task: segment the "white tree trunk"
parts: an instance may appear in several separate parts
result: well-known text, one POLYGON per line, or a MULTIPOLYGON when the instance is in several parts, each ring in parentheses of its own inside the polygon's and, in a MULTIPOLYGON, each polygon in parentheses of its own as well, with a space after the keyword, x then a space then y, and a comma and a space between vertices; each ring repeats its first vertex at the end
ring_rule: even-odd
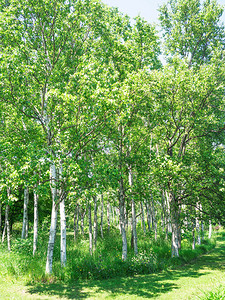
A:
MULTIPOLYGON (((39 196, 36 190, 34 190, 34 222, 33 239, 33 255, 35 255, 37 249, 38 233, 38 204, 39 196)), ((37 186, 36 184, 35 189, 37 186)))
POLYGON ((79 207, 79 204, 77 204, 74 211, 74 240, 76 240, 76 238, 79 232, 79 209, 80 211, 79 207))
POLYGON ((151 199, 152 215, 152 223, 154 230, 155 242, 157 239, 157 222, 156 213, 154 205, 154 200, 152 194, 151 195, 151 199))
POLYGON ((197 238, 197 244, 200 245, 201 245, 201 241, 200 230, 199 219, 200 218, 196 217, 196 224, 197 238))
POLYGON ((28 211, 29 195, 29 190, 27 186, 25 186, 24 191, 24 205, 23 216, 23 220, 22 231, 21 238, 24 239, 28 237, 28 211))
POLYGON ((136 223, 136 217, 135 204, 133 198, 132 201, 132 233, 133 237, 134 253, 137 254, 138 254, 137 238, 136 223))
POLYGON ((108 200, 107 205, 107 216, 108 230, 108 234, 110 230, 110 204, 108 200))
POLYGON ((103 193, 101 196, 101 236, 103 239, 103 224, 104 210, 104 204, 103 193))
POLYGON ((94 196, 94 246, 96 250, 97 242, 97 198, 98 197, 94 196))
POLYGON ((176 202, 175 201, 173 193, 170 191, 168 194, 169 196, 171 212, 171 219, 172 231, 171 256, 174 257, 179 257, 179 234, 178 230, 179 230, 178 226, 179 226, 178 206, 176 202))
POLYGON ((7 235, 7 241, 8 251, 11 251, 11 242, 10 231, 9 216, 9 201, 11 192, 10 188, 7 188, 7 192, 8 202, 6 206, 5 215, 5 220, 7 235))
POLYGON ((89 204, 88 209, 88 213, 89 229, 89 251, 92 256, 93 250, 93 245, 92 230, 92 226, 91 211, 91 204, 89 204))
POLYGON ((120 181, 120 196, 119 200, 120 218, 120 223, 122 239, 122 260, 124 260, 124 262, 127 258, 127 242, 125 226, 126 226, 125 218, 124 213, 124 200, 123 187, 122 178, 120 181))
POLYGON ((194 218, 192 218, 192 250, 195 250, 195 225, 194 218))
POLYGON ((212 223, 210 219, 209 222, 209 227, 208 238, 211 239, 212 235, 212 223))
POLYGON ((66 252, 66 221, 65 204, 65 199, 64 196, 60 202, 60 219, 61 237, 61 266, 64 267, 66 266, 66 259, 67 261, 66 252))
POLYGON ((204 240, 204 223, 202 219, 201 221, 201 228, 202 240, 204 240))
POLYGON ((150 233, 151 229, 151 218, 150 214, 149 203, 148 204, 147 200, 145 200, 145 205, 147 213, 147 218, 148 230, 150 233))
POLYGON ((143 204, 142 200, 141 203, 141 208, 142 222, 142 226, 144 233, 145 235, 146 233, 145 218, 143 204))
POLYGON ((11 246, 10 235, 10 231, 9 216, 9 204, 6 205, 5 216, 6 227, 7 233, 7 241, 8 251, 11 251, 11 246))
POLYGON ((47 254, 46 269, 46 273, 48 274, 52 273, 53 255, 54 246, 55 242, 56 231, 57 225, 57 208, 58 210, 57 201, 57 178, 56 167, 53 163, 50 167, 50 181, 51 185, 52 201, 51 223, 50 227, 49 238, 47 254))
POLYGON ((65 202, 65 194, 63 184, 63 172, 62 161, 59 169, 59 173, 60 191, 59 197, 60 201, 60 231, 61 235, 60 246, 61 267, 65 267, 66 265, 67 258, 66 255, 66 221, 65 202))
POLYGON ((2 238, 2 243, 4 243, 6 230, 6 222, 3 229, 2 238))
MULTIPOLYGON (((138 254, 137 238, 136 223, 136 217, 135 204, 133 198, 133 196, 131 201, 132 211, 132 235, 133 241, 134 253, 137 254, 138 254)), ((133 177, 132 170, 131 166, 128 166, 129 175, 128 176, 129 184, 131 189, 132 189, 133 183, 133 177)))
POLYGON ((86 212, 87 211, 82 209, 81 218, 80 224, 81 228, 82 235, 84 236, 84 217, 86 212))

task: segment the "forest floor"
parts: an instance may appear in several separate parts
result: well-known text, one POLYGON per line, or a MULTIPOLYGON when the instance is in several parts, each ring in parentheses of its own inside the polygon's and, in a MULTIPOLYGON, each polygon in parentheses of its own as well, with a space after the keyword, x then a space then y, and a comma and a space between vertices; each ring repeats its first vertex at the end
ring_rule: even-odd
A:
POLYGON ((25 281, 18 280, 10 278, 0 278, 0 300, 11 299, 19 300, 30 299, 51 299, 127 299, 132 300, 141 299, 166 299, 170 300, 196 299, 200 299, 204 293, 225 285, 225 237, 218 237, 216 248, 209 253, 204 255, 193 261, 189 264, 162 272, 146 275, 138 275, 134 277, 124 278, 117 278, 106 280, 75 282, 74 285, 70 284, 45 283, 45 284, 26 285, 25 281))

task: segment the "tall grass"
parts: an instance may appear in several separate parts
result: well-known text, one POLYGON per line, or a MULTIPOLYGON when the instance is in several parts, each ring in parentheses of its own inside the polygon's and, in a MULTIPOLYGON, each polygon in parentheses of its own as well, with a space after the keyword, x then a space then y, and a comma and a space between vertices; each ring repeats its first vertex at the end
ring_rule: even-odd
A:
POLYGON ((122 261, 121 256, 122 243, 118 228, 111 226, 110 233, 105 227, 103 240, 99 235, 96 249, 92 255, 89 254, 89 244, 87 232, 84 236, 79 236, 75 242, 72 233, 68 233, 67 244, 67 267, 63 269, 60 264, 60 238, 57 234, 54 252, 53 273, 50 277, 45 275, 45 264, 48 240, 48 233, 45 228, 39 233, 38 249, 37 253, 33 258, 32 251, 32 236, 25 241, 15 236, 12 240, 12 250, 9 254, 5 245, 0 245, 0 275, 17 277, 21 276, 25 277, 28 281, 56 281, 71 282, 75 280, 92 279, 103 279, 126 276, 132 276, 136 274, 147 274, 178 265, 181 265, 188 262, 211 249, 215 246, 215 240, 204 239, 202 246, 197 246, 194 252, 191 248, 191 239, 187 236, 182 242, 182 249, 180 252, 180 257, 176 259, 171 259, 171 251, 170 240, 165 240, 163 233, 158 238, 156 242, 150 232, 144 235, 140 228, 138 234, 139 239, 138 242, 139 254, 135 256, 129 242, 132 235, 128 231, 128 257, 126 261, 122 261))

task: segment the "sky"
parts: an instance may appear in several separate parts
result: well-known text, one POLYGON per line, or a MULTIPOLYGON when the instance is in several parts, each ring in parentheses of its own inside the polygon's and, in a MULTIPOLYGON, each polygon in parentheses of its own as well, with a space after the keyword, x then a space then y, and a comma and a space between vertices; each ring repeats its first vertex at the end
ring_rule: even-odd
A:
MULTIPOLYGON (((157 10, 159 6, 168 1, 164 0, 103 0, 101 1, 110 6, 118 7, 121 12, 126 14, 133 18, 134 17, 138 15, 142 16, 146 20, 151 23, 158 23, 157 18, 158 20, 158 12, 157 10)), ((219 4, 224 5, 225 8, 225 0, 217 0, 219 4)), ((225 13, 224 13, 221 19, 224 23, 225 25, 225 13)))

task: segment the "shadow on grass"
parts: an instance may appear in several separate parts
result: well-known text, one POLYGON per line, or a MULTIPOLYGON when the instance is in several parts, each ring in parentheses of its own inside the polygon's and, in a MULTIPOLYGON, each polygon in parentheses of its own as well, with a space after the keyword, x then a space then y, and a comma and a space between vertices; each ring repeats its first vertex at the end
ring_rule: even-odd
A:
POLYGON ((135 297, 139 297, 149 299, 170 292, 171 290, 179 288, 175 281, 181 278, 197 278, 209 274, 210 270, 225 269, 225 251, 224 238, 223 241, 219 241, 215 250, 208 254, 202 256, 191 263, 184 266, 178 267, 174 270, 161 272, 147 275, 136 275, 135 277, 123 278, 115 278, 107 280, 103 280, 76 282, 73 284, 38 284, 33 286, 29 286, 28 291, 31 294, 36 294, 48 296, 57 296, 61 298, 63 297, 67 299, 83 299, 93 297, 92 299, 96 299, 105 295, 105 297, 110 296, 115 299, 117 295, 126 298, 130 296, 135 297))
POLYGON ((55 295, 61 298, 63 297, 69 299, 84 299, 90 297, 97 297, 98 292, 100 294, 105 293, 114 297, 118 295, 135 296, 148 299, 168 292, 179 287, 174 282, 181 277, 191 277, 197 278, 208 273, 202 274, 190 266, 190 267, 181 270, 165 271, 164 272, 146 275, 138 275, 134 277, 124 278, 115 278, 110 280, 78 282, 69 285, 63 284, 39 284, 29 288, 28 290, 30 294, 48 295, 51 296, 55 295))

